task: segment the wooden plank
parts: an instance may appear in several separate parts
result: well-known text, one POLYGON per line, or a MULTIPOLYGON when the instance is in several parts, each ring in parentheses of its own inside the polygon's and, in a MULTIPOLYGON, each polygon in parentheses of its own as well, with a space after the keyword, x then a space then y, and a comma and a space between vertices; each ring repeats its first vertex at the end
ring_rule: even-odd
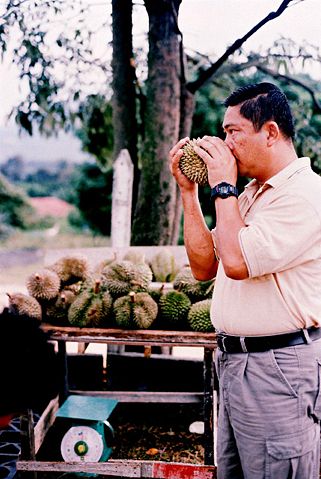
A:
POLYGON ((202 333, 191 331, 177 331, 155 330, 133 330, 97 328, 61 327, 43 323, 41 327, 44 331, 48 333, 51 340, 96 343, 157 346, 178 346, 201 347, 206 347, 212 349, 216 348, 216 333, 202 333))
POLYGON ((157 461, 118 460, 110 460, 104 463, 97 463, 79 462, 75 463, 65 462, 24 461, 17 461, 17 471, 70 472, 76 472, 89 473, 128 478, 144 478, 167 479, 216 479, 216 470, 215 466, 210 466, 176 463, 168 463, 157 461))
POLYGON ((43 441, 49 429, 55 420, 55 415, 59 407, 59 401, 58 396, 51 400, 38 421, 34 428, 34 443, 35 453, 37 453, 40 448, 43 441))
POLYGON ((116 399, 120 402, 137 403, 183 403, 181 404, 199 403, 203 401, 204 396, 203 392, 160 392, 138 391, 140 392, 132 391, 93 391, 73 390, 69 390, 70 394, 77 395, 81 395, 111 398, 116 399))
POLYGON ((34 461, 36 453, 35 453, 34 430, 34 421, 33 412, 31 409, 27 409, 26 414, 20 415, 20 427, 21 433, 20 431, 21 445, 21 453, 20 455, 22 459, 34 461))
POLYGON ((76 472, 95 474, 106 474, 109 476, 118 476, 129 478, 141 478, 141 467, 140 462, 127 464, 126 461, 121 461, 121 460, 117 462, 109 461, 105 463, 73 462, 75 463, 67 462, 57 462, 35 461, 17 461, 16 466, 17 471, 31 471, 54 472, 76 472))

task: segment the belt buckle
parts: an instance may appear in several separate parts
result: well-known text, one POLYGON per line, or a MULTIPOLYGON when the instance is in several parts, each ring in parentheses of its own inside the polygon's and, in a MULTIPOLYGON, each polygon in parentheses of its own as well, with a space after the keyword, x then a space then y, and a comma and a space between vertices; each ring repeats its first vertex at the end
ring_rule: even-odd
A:
POLYGON ((245 341, 245 337, 240 337, 240 342, 243 354, 244 353, 248 353, 248 351, 246 347, 245 341))
POLYGON ((220 343, 219 347, 222 351, 226 353, 227 352, 225 344, 225 340, 227 339, 227 336, 221 333, 221 334, 218 335, 219 340, 220 338, 220 343))

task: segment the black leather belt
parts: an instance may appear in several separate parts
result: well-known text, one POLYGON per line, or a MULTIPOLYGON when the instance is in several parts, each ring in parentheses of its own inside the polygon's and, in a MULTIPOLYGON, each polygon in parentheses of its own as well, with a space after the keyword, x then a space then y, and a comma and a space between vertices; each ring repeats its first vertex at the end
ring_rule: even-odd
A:
POLYGON ((222 352, 233 353, 262 352, 272 349, 275 349, 310 343, 310 342, 321 338, 321 327, 310 327, 310 328, 298 330, 292 333, 287 333, 268 336, 244 336, 246 337, 229 335, 217 331, 217 345, 222 352))

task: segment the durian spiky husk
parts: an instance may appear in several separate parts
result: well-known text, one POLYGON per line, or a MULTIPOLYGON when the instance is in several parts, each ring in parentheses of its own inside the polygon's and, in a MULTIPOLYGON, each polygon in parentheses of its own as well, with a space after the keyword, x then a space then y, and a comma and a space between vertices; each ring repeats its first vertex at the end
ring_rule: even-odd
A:
POLYGON ((152 279, 152 272, 150 268, 147 264, 135 264, 130 261, 123 260, 123 261, 116 262, 106 268, 102 272, 102 277, 106 282, 110 293, 115 297, 125 296, 131 291, 146 291, 152 279))
POLYGON ((96 280, 91 286, 83 290, 70 306, 68 313, 68 320, 72 325, 80 327, 102 327, 107 324, 112 308, 112 298, 109 292, 104 287, 100 289, 100 281, 96 280))
POLYGON ((150 327, 155 320, 158 312, 158 308, 157 304, 148 293, 142 292, 138 293, 135 293, 135 297, 134 302, 132 309, 133 313, 133 320, 137 328, 142 329, 146 329, 150 327))
POLYGON ((114 315, 116 324, 122 328, 135 329, 146 329, 150 327, 156 319, 158 311, 158 307, 156 302, 151 297, 148 293, 142 292, 134 293, 136 292, 131 292, 127 295, 119 298, 114 302, 114 315))
POLYGON ((190 180, 202 186, 206 185, 208 182, 208 173, 206 165, 201 157, 196 153, 194 149, 194 145, 196 145, 196 139, 191 140, 183 146, 183 154, 179 161, 179 166, 184 175, 190 180))
POLYGON ((77 296, 76 293, 69 289, 65 289, 60 292, 56 301, 48 305, 45 309, 46 321, 53 324, 68 324, 68 311, 70 306, 77 296))
POLYGON ((160 297, 159 302, 160 320, 165 322, 168 326, 175 327, 184 327, 187 319, 187 315, 189 310, 191 306, 191 302, 187 295, 182 292, 172 290, 167 292, 160 297))
POLYGON ((84 281, 89 275, 89 264, 87 258, 81 255, 71 255, 73 256, 66 255, 58 260, 47 268, 57 273, 61 281, 62 285, 66 285, 75 283, 79 281, 84 281))
POLYGON ((59 276, 55 272, 45 268, 45 269, 39 271, 32 274, 27 278, 26 283, 28 293, 39 301, 46 301, 51 300, 57 297, 59 292, 60 286, 60 281, 59 276))
POLYGON ((206 281, 199 281, 195 279, 192 273, 190 266, 185 266, 179 271, 174 280, 173 285, 174 289, 185 293, 190 299, 193 303, 205 299, 211 298, 214 289, 215 279, 210 280, 206 281))
POLYGON ((15 314, 22 315, 26 315, 30 317, 35 318, 40 321, 42 318, 42 309, 40 304, 35 298, 25 294, 21 293, 8 293, 9 303, 9 311, 15 314))
POLYGON ((213 332, 214 328, 210 318, 211 300, 207 299, 194 303, 191 307, 188 314, 188 322, 192 330, 202 332, 213 332))
POLYGON ((113 305, 113 312, 115 321, 118 326, 125 329, 132 329, 134 326, 132 318, 131 309, 131 298, 127 295, 126 296, 122 296, 116 299, 113 305))
POLYGON ((131 263, 138 264, 144 264, 146 263, 145 258, 145 254, 142 252, 140 251, 130 250, 124 255, 123 260, 133 262, 131 263))
POLYGON ((176 275, 178 271, 178 266, 177 266, 174 254, 167 248, 163 248, 151 258, 150 263, 151 268, 153 272, 155 281, 158 282, 172 282, 176 275))

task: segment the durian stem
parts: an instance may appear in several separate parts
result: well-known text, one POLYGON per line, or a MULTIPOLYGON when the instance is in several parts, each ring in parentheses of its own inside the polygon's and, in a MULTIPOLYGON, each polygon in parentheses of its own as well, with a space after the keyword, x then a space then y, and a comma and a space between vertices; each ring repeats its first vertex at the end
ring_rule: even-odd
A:
POLYGON ((144 346, 144 357, 149 358, 151 357, 152 350, 151 346, 144 346))
POLYGON ((94 290, 94 294, 98 294, 100 290, 101 281, 98 279, 96 280, 95 281, 94 290))
POLYGON ((130 292, 129 295, 132 303, 136 302, 135 301, 135 295, 136 297, 135 292, 130 292))

